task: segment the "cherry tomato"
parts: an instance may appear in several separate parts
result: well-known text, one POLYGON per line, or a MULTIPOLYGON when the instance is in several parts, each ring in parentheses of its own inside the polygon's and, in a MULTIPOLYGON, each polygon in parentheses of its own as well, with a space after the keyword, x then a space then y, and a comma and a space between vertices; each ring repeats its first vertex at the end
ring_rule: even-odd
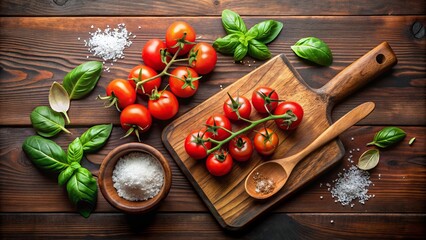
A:
POLYGON ((129 105, 134 103, 136 99, 136 93, 134 88, 127 80, 121 79, 116 79, 111 81, 108 85, 106 89, 106 97, 99 96, 97 97, 103 100, 107 100, 111 103, 106 107, 109 107, 113 105, 115 105, 118 111, 122 111, 119 109, 122 109, 129 105))
POLYGON ((220 141, 225 139, 229 137, 231 133, 223 129, 226 129, 230 131, 232 130, 232 126, 231 123, 227 117, 221 114, 215 114, 213 115, 207 119, 206 123, 208 130, 208 131, 212 133, 212 139, 220 141))
POLYGON ((266 113, 269 111, 271 114, 277 106, 279 98, 278 99, 278 94, 272 88, 266 87, 258 87, 257 89, 253 91, 252 96, 252 103, 255 109, 260 113, 266 113))
POLYGON ((196 34, 193 28, 187 23, 182 21, 179 21, 172 23, 168 28, 166 32, 166 44, 168 48, 168 51, 173 54, 180 48, 175 45, 179 43, 183 45, 183 48, 180 50, 178 55, 181 56, 187 54, 193 46, 192 44, 185 44, 184 45, 183 40, 189 42, 194 42, 196 37, 196 34))
POLYGON ((273 154, 277 147, 279 141, 278 136, 272 129, 268 128, 265 127, 257 132, 254 137, 254 146, 256 150, 259 154, 265 155, 269 155, 273 154))
POLYGON ((195 94, 197 90, 199 85, 199 81, 200 77, 198 75, 192 68, 180 66, 176 68, 169 74, 173 75, 169 78, 169 83, 170 89, 175 95, 182 98, 186 98, 190 97, 195 94))
POLYGON ((197 73, 202 75, 205 74, 210 73, 214 68, 216 64, 217 60, 217 54, 215 50, 210 44, 206 43, 197 43, 191 50, 188 57, 189 57, 189 64, 197 73))
POLYGON ((246 161, 250 159, 252 155, 253 151, 253 145, 250 139, 245 135, 240 135, 230 140, 228 148, 229 152, 234 160, 239 161, 246 161))
MULTIPOLYGON (((157 75, 157 72, 151 68, 147 66, 143 65, 138 65, 131 70, 128 77, 130 83, 135 89, 136 87, 136 83, 155 76, 157 75)), ((157 88, 158 89, 160 87, 161 83, 161 77, 158 77, 141 85, 137 90, 138 94, 142 94, 146 93, 149 94, 151 93, 153 89, 157 88)))
POLYGON ((128 131, 124 137, 126 137, 134 133, 137 137, 140 142, 140 135, 138 134, 148 131, 152 124, 152 120, 151 115, 146 107, 142 105, 138 104, 132 104, 123 109, 120 116, 120 122, 123 129, 128 131))
POLYGON ((297 103, 288 101, 289 102, 283 102, 278 105, 274 113, 274 115, 281 115, 287 113, 288 111, 292 111, 288 113, 290 118, 292 119, 287 120, 281 119, 276 119, 275 122, 281 129, 286 130, 292 130, 298 127, 300 124, 303 118, 304 112, 302 107, 297 103))
POLYGON ((148 66, 157 71, 161 71, 165 68, 166 64, 162 62, 162 59, 161 50, 166 50, 167 48, 166 43, 159 39, 150 39, 144 46, 142 50, 142 58, 144 62, 145 65, 148 66))
POLYGON ((155 89, 151 95, 149 100, 148 103, 148 107, 149 111, 153 117, 158 119, 161 120, 167 120, 173 118, 177 113, 179 109, 179 104, 177 98, 170 91, 164 90, 159 92, 155 89))
POLYGON ((216 151, 208 156, 206 161, 206 165, 207 169, 210 173, 211 174, 215 176, 221 176, 225 175, 231 171, 232 169, 233 161, 231 155, 225 151, 216 151))
POLYGON ((196 160, 205 158, 207 155, 207 150, 211 148, 211 142, 207 141, 207 139, 211 137, 211 133, 206 131, 206 128, 204 128, 200 130, 195 130, 191 131, 189 135, 186 138, 184 143, 184 147, 188 155, 196 160))
POLYGON ((232 120, 240 120, 237 114, 237 110, 239 114, 240 116, 241 117, 247 119, 250 117, 251 111, 251 106, 250 102, 246 97, 237 95, 236 97, 232 97, 228 94, 229 98, 223 105, 223 109, 225 116, 232 120))

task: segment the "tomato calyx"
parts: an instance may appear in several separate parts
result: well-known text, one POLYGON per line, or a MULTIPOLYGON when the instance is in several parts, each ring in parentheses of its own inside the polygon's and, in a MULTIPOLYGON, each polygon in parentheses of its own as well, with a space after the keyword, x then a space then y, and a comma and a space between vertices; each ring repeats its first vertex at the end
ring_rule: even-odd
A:
POLYGON ((283 116, 283 123, 279 126, 282 127, 287 127, 285 128, 289 129, 292 123, 298 120, 298 117, 292 112, 294 111, 288 110, 283 116))
POLYGON ((191 71, 190 72, 187 68, 187 75, 186 77, 185 75, 183 79, 179 77, 175 76, 172 76, 184 82, 184 85, 180 88, 183 89, 184 89, 189 86, 192 89, 196 89, 196 88, 193 83, 193 82, 198 80, 202 78, 201 76, 197 77, 193 77, 191 71))
POLYGON ((247 141, 244 141, 242 137, 238 136, 236 142, 236 147, 239 149, 241 149, 245 146, 246 142, 247 141))
POLYGON ((177 48, 178 46, 178 50, 183 49, 186 43, 187 44, 194 45, 195 43, 196 42, 187 41, 186 38, 187 34, 188 33, 184 32, 182 38, 178 39, 176 39, 177 43, 170 48, 177 48))
POLYGON ((168 64, 167 59, 172 57, 170 53, 169 53, 165 47, 163 50, 163 47, 160 51, 161 61, 165 64, 167 65, 168 64))
POLYGON ((231 100, 231 104, 228 104, 228 106, 233 110, 231 111, 235 112, 238 118, 238 119, 242 119, 248 121, 250 120, 243 119, 240 115, 239 110, 242 104, 239 101, 239 94, 237 94, 236 99, 236 101, 229 93, 228 91, 227 94, 228 95, 230 100, 231 100))
POLYGON ((121 110, 118 105, 118 99, 112 91, 110 96, 104 96, 98 95, 97 98, 98 99, 105 101, 105 108, 108 108, 114 105, 115 105, 116 109, 120 112, 121 112, 121 110), (110 103, 107 103, 108 102, 110 103))
POLYGON ((199 131, 195 137, 195 134, 191 135, 195 138, 191 141, 197 145, 199 145, 203 146, 206 151, 209 149, 205 146, 205 144, 204 143, 209 141, 210 137, 209 139, 204 139, 204 136, 207 131, 204 131, 200 136, 200 132, 199 131))
POLYGON ((188 62, 191 67, 192 65, 192 63, 197 60, 197 57, 199 50, 194 51, 193 47, 190 51, 190 52, 188 56, 188 62))
POLYGON ((140 126, 132 124, 126 124, 124 125, 129 127, 129 128, 123 137, 119 138, 121 139, 125 138, 129 136, 133 133, 135 134, 139 142, 141 142, 139 131, 144 131, 144 130, 149 127, 146 127, 144 128, 140 126))
POLYGON ((275 92, 275 90, 273 90, 267 95, 261 91, 256 91, 256 94, 262 98, 264 102, 264 104, 265 110, 269 113, 267 114, 271 114, 271 113, 268 106, 269 105, 273 102, 281 102, 285 100, 273 99, 272 96, 275 92))
POLYGON ((217 151, 214 154, 215 158, 220 162, 224 162, 226 160, 228 153, 228 152, 222 149, 217 151))
POLYGON ((148 94, 149 98, 149 100, 155 100, 153 101, 160 99, 162 96, 162 94, 167 87, 167 85, 164 90, 158 91, 158 89, 156 88, 153 89, 151 94, 148 94))
POLYGON ((265 125, 264 128, 264 133, 258 131, 254 131, 257 133, 263 136, 264 138, 264 144, 266 144, 266 143, 271 141, 272 135, 273 137, 274 132, 270 132, 269 133, 268 128, 267 129, 265 125))

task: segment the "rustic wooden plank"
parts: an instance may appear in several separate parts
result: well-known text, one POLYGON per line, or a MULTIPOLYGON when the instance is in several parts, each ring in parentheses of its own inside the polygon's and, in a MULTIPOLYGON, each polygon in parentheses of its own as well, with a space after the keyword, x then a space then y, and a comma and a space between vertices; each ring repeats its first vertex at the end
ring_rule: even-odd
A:
MULTIPOLYGON (((354 208, 346 207, 334 202, 325 184, 337 178, 337 174, 344 168, 348 169, 351 164, 348 160, 349 155, 354 155, 352 159, 357 160, 361 153, 366 150, 365 143, 369 142, 381 127, 360 126, 352 128, 340 136, 347 153, 337 166, 316 180, 311 184, 297 192, 294 196, 278 204, 273 211, 278 212, 345 212, 349 213, 368 212, 390 213, 394 212, 407 213, 426 213, 426 175, 425 162, 426 150, 425 146, 426 136, 424 127, 402 127, 408 134, 404 141, 393 148, 383 151, 379 165, 371 173, 371 179, 375 186, 370 186, 370 193, 376 195, 364 205, 355 202, 354 208), (413 145, 409 147, 408 142, 411 137, 417 138, 413 145), (348 153, 352 150, 360 148, 359 152, 355 150, 353 154, 348 153)), ((0 128, 0 187, 0 212, 76 212, 68 201, 66 191, 57 185, 55 176, 46 174, 38 170, 30 161, 21 150, 21 145, 25 137, 35 134, 31 128, 0 128)), ((169 161, 172 168, 173 180, 170 194, 160 208, 159 212, 194 212, 207 211, 207 209, 169 155, 158 138, 144 138, 144 142, 155 147, 161 151, 169 161)), ((97 153, 86 156, 91 162, 100 163, 107 153, 117 146, 134 139, 119 139, 124 132, 118 128, 114 128, 112 135, 104 148, 97 153)), ((54 139, 63 148, 77 136, 84 132, 87 128, 72 128, 73 136, 60 135, 54 139)), ((117 212, 99 194, 96 212, 117 212)), ((85 161, 83 165, 92 170, 96 170, 98 166, 85 161)))
POLYGON ((122 214, 93 214, 87 220, 76 214, 27 214, 0 214, 0 234, 4 239, 53 238, 69 239, 82 238, 135 239, 191 239, 233 239, 237 238, 262 239, 324 239, 328 238, 339 239, 364 239, 368 238, 377 239, 390 239, 399 238, 422 239, 426 233, 424 226, 426 215, 422 214, 322 214, 313 213, 305 214, 272 214, 259 223, 239 232, 229 232, 223 231, 209 214, 203 213, 166 213, 144 216, 126 216, 122 214))
MULTIPOLYGON (((339 17, 280 17, 274 18, 285 23, 285 28, 276 41, 269 45, 272 54, 285 53, 292 64, 310 86, 316 88, 320 87, 353 61, 384 40, 388 41, 397 55, 399 62, 390 73, 371 83, 337 107, 334 120, 356 105, 367 100, 376 102, 378 107, 365 124, 374 124, 423 125, 426 114, 418 109, 425 109, 425 97, 424 85, 426 74, 424 66, 426 62, 425 39, 415 39, 410 32, 411 24, 415 21, 425 21, 426 17, 411 16, 339 17), (334 54, 334 64, 330 67, 318 67, 301 60, 292 53, 290 46, 300 38, 313 35, 321 38, 329 44, 334 54), (391 102, 387 99, 399 99, 391 102)), ((29 114, 34 107, 48 104, 47 96, 50 84, 55 80, 61 81, 67 72, 86 60, 88 53, 82 40, 90 38, 87 32, 92 31, 91 25, 103 28, 108 24, 112 26, 122 22, 126 23, 128 29, 137 35, 131 47, 125 51, 126 57, 114 65, 109 73, 104 71, 97 87, 88 97, 78 101, 73 101, 69 114, 73 125, 88 125, 107 122, 118 123, 118 113, 113 109, 103 110, 102 102, 93 100, 98 95, 103 93, 108 82, 115 78, 125 78, 132 67, 141 63, 140 50, 145 42, 151 38, 163 38, 166 27, 177 18, 164 17, 161 21, 151 17, 113 18, 77 18, 69 17, 66 22, 59 18, 0 18, 0 101, 0 125, 29 125, 29 114), (150 22, 157 21, 154 28, 150 22)), ((220 90, 220 85, 225 87, 261 65, 264 61, 254 61, 248 57, 243 64, 234 64, 231 57, 219 54, 218 64, 213 73, 205 77, 199 91, 193 98, 181 102, 181 108, 178 116, 200 103, 220 90)), ((225 33, 218 18, 182 18, 178 19, 187 21, 192 24, 201 37, 202 41, 211 42, 225 33)), ((247 17, 246 23, 250 26, 266 18, 254 17, 247 17)), ((98 59, 91 56, 90 60, 98 59)))
POLYGON ((227 8, 236 11, 242 15, 355 15, 401 15, 424 14, 426 7, 425 2, 420 0, 412 1, 384 0, 376 1, 360 0, 362 1, 347 0, 343 1, 329 0, 318 2, 304 0, 296 1, 290 1, 268 0, 260 2, 255 0, 240 1, 222 0, 214 0, 190 2, 180 1, 180 2, 168 0, 164 1, 145 1, 129 0, 122 4, 118 4, 114 0, 94 1, 60 0, 46 1, 24 1, 4 0, 0 2, 0 15, 17 16, 69 15, 74 16, 97 15, 119 15, 138 16, 142 15, 155 16, 172 16, 176 15, 181 16, 200 16, 211 15, 215 16, 220 15, 222 10, 227 8))

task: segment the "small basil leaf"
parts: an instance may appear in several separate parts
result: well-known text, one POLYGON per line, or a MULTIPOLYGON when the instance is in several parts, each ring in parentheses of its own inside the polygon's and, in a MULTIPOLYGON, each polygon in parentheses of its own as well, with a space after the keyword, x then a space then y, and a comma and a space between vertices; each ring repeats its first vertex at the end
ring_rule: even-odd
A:
POLYGON ((240 35, 238 34, 230 34, 226 36, 225 37, 216 39, 214 43, 213 42, 213 47, 219 52, 230 55, 234 53, 235 48, 239 45, 239 41, 240 35))
POLYGON ((62 186, 67 183, 67 181, 71 178, 74 173, 76 169, 80 168, 81 166, 80 164, 76 162, 72 162, 68 167, 59 174, 58 179, 58 183, 61 187, 62 186))
POLYGON ((377 133, 374 137, 373 141, 367 144, 367 146, 370 145, 375 145, 379 147, 384 148, 391 146, 401 141, 405 138, 406 134, 402 129, 395 127, 385 127, 377 133))
POLYGON ((234 54, 234 59, 235 61, 239 61, 243 59, 246 55, 248 51, 248 47, 243 45, 243 44, 240 43, 235 49, 234 54))
POLYGON ((248 52, 248 54, 252 57, 260 60, 264 60, 270 58, 271 56, 271 54, 269 50, 265 44, 261 42, 254 39, 253 39, 249 41, 248 52))
POLYGON ((80 167, 74 173, 68 181, 66 186, 68 194, 70 201, 74 204, 81 215, 87 218, 91 213, 94 209, 96 205, 97 195, 97 183, 95 179, 92 175, 86 168, 80 167))
POLYGON ((360 157, 357 166, 357 167, 362 170, 368 170, 372 169, 377 166, 380 156, 379 151, 376 149, 372 149, 365 151, 360 157))
POLYGON ((331 65, 333 59, 331 51, 326 43, 319 39, 314 37, 301 38, 296 44, 290 47, 296 55, 300 57, 308 60, 323 66, 327 66, 331 65))
POLYGON ((79 137, 78 137, 68 146, 67 155, 67 162, 70 164, 74 162, 75 162, 79 163, 81 160, 83 156, 83 146, 81 142, 79 137))
POLYGON ((70 166, 67 164, 66 155, 62 148, 54 142, 48 139, 38 136, 31 136, 26 138, 22 146, 23 150, 33 163, 39 168, 46 171, 60 172, 70 166))
POLYGON ((283 23, 273 20, 266 20, 255 25, 251 28, 248 31, 246 35, 248 35, 257 40, 265 44, 267 44, 271 42, 278 36, 281 31, 283 27, 283 23))
POLYGON ((97 150, 103 146, 105 144, 109 137, 111 133, 112 129, 112 124, 107 124, 105 125, 97 125, 90 128, 80 136, 80 139, 83 149, 84 152, 92 152, 97 150))
POLYGON ((228 35, 229 34, 241 32, 244 33, 248 31, 245 24, 240 15, 228 9, 226 9, 222 11, 222 23, 228 35))
POLYGON ((101 62, 95 61, 89 61, 78 66, 74 69, 69 72, 65 77, 63 82, 63 86, 69 94, 70 99, 79 99, 85 96, 93 90, 97 83, 100 77, 102 70, 103 66, 101 62))
POLYGON ((44 137, 50 137, 54 136, 62 130, 68 133, 70 133, 65 127, 65 122, 63 116, 59 113, 54 111, 50 108, 46 106, 38 106, 31 112, 30 117, 31 122, 34 128, 38 134, 44 137))

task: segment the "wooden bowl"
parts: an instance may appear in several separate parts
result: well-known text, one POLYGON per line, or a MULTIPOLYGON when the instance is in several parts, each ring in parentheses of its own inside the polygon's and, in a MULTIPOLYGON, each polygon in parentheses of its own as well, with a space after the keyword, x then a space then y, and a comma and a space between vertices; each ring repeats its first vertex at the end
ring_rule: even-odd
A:
POLYGON ((141 143, 127 143, 129 144, 124 144, 114 149, 106 156, 101 165, 98 178, 100 189, 104 197, 112 206, 121 211, 128 214, 141 214, 149 212, 159 206, 163 199, 168 195, 171 185, 172 176, 170 167, 168 162, 160 152, 151 146, 141 143), (140 152, 147 153, 151 155, 160 162, 164 172, 164 183, 159 193, 153 198, 143 201, 129 201, 119 196, 113 185, 112 176, 116 164, 121 157, 132 152, 140 152))

